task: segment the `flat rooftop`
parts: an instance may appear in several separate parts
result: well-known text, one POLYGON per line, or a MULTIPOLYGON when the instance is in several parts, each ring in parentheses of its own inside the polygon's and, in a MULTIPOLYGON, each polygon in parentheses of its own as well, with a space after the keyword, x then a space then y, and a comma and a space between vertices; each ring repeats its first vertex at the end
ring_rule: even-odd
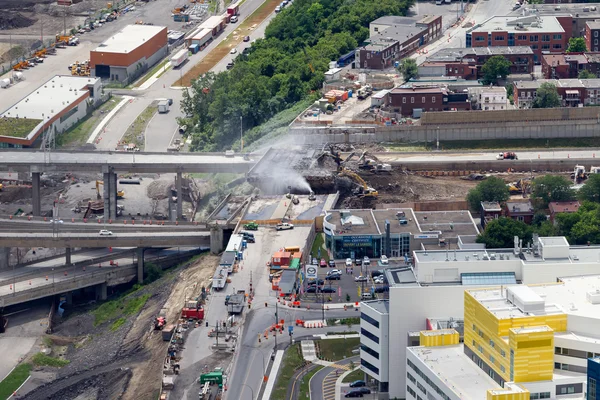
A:
MULTIPOLYGON (((407 351, 413 354, 443 381, 447 382, 448 388, 454 392, 458 398, 468 400, 487 400, 487 390, 494 389, 502 390, 502 387, 490 377, 481 369, 468 357, 464 353, 464 346, 460 343, 459 345, 432 347, 409 347, 407 351)), ((412 374, 413 372, 409 367, 408 371, 412 374)))
POLYGON ((413 25, 411 26, 405 25, 407 26, 393 26, 386 29, 381 33, 376 35, 371 36, 368 40, 368 44, 363 47, 367 50, 376 50, 389 47, 396 42, 403 43, 412 39, 414 40, 418 40, 415 36, 428 28, 413 25))
POLYGON ((555 33, 564 32, 563 28, 555 16, 546 15, 544 16, 495 16, 476 26, 470 29, 468 32, 498 32, 527 33, 542 33, 546 32, 555 33), (518 28, 517 24, 523 24, 522 28, 518 28))
MULTIPOLYGON (((469 293, 480 303, 499 319, 504 319, 525 318, 531 316, 531 314, 521 309, 507 299, 504 291, 501 291, 500 287, 486 289, 479 289, 469 290, 469 293)), ((539 293, 530 286, 507 286, 514 289, 525 301, 534 301, 540 298, 539 293)), ((544 304, 543 311, 536 308, 535 315, 549 315, 564 314, 563 308, 559 305, 551 302, 546 298, 544 304)))
POLYGON ((390 231, 392 234, 409 233, 418 232, 418 227, 415 221, 416 219, 412 209, 403 209, 397 209, 373 210, 373 214, 378 225, 381 231, 385 233, 385 221, 389 219, 390 225, 390 231), (403 212, 405 216, 401 218, 406 221, 406 224, 400 224, 398 214, 403 212))
MULTIPOLYGON (((61 112, 67 107, 77 100, 89 94, 87 87, 95 84, 101 78, 56 75, 15 104, 0 114, 0 118, 7 118, 32 119, 48 121, 61 112)), ((29 133, 28 138, 38 130, 36 128, 29 133)))
POLYGON ((127 54, 134 50, 164 30, 166 36, 166 27, 149 25, 128 25, 107 39, 97 47, 94 51, 98 52, 127 54))
POLYGON ((465 209, 460 211, 439 211, 417 212, 414 213, 417 219, 421 232, 425 233, 431 231, 441 231, 444 238, 453 238, 459 235, 478 235, 479 231, 470 213, 465 209))
POLYGON ((326 218, 326 221, 336 226, 335 236, 341 236, 364 235, 379 235, 382 233, 379 229, 373 216, 372 210, 356 210, 330 210, 326 218))
POLYGON ((539 15, 566 16, 579 14, 579 18, 600 18, 600 8, 593 12, 589 7, 597 4, 562 4, 534 4, 523 6, 520 8, 509 13, 509 15, 521 16, 524 11, 528 15, 534 14, 539 15), (584 8, 587 8, 589 11, 585 13, 584 8))
POLYGON ((361 307, 365 305, 382 314, 388 314, 389 312, 389 300, 372 300, 370 301, 364 301, 361 303, 361 307))
POLYGON ((434 54, 426 58, 426 62, 457 62, 469 57, 478 56, 509 55, 533 55, 533 50, 528 46, 500 46, 496 47, 485 47, 463 48, 442 48, 434 54))

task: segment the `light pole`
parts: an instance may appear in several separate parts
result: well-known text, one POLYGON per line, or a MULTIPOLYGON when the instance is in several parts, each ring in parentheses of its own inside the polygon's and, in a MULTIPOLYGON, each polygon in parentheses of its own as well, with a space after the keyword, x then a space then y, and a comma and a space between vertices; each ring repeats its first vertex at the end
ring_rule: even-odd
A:
POLYGON ((244 152, 243 151, 243 117, 244 116, 240 115, 240 147, 241 145, 240 153, 244 152))
MULTIPOLYGON (((251 400, 254 400, 254 393, 253 388, 248 385, 243 383, 239 385, 249 388, 251 392, 251 400)), ((240 398, 242 393, 243 393, 243 388, 242 391, 240 393, 240 398)))

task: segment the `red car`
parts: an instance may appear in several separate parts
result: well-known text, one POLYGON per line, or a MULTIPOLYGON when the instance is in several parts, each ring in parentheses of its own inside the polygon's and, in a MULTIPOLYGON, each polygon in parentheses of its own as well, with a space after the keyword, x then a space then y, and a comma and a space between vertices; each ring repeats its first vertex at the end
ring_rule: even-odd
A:
POLYGON ((320 261, 320 267, 327 267, 327 263, 325 259, 323 257, 320 261))

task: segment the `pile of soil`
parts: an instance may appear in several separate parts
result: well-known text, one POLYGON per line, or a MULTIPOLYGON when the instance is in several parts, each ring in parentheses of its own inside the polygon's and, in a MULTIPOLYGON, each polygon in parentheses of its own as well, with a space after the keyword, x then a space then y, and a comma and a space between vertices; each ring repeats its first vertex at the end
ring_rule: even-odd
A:
MULTIPOLYGON (((20 28, 28 27, 34 24, 37 20, 25 16, 18 12, 5 11, 5 12, 0 13, 0 30, 6 30, 20 28)), ((1 8, 1 2, 0 5, 1 8)))
POLYGON ((170 181, 162 180, 158 180, 153 182, 148 186, 147 191, 147 196, 152 199, 159 200, 168 198, 169 194, 172 184, 170 181))
POLYGON ((20 200, 28 200, 32 198, 31 186, 5 186, 0 193, 0 202, 5 203, 12 203, 16 202, 20 200))

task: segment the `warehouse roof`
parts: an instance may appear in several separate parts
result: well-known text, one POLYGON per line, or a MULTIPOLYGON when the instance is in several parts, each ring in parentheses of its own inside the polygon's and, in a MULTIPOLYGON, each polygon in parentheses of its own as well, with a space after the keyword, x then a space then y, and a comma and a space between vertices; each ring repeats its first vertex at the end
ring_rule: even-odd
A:
MULTIPOLYGON (((53 77, 24 98, 0 114, 0 118, 7 118, 39 120, 47 122, 74 102, 89 94, 87 87, 95 84, 100 78, 89 77, 65 76, 58 75, 53 77)), ((37 127, 27 135, 27 139, 38 131, 37 127)))
POLYGON ((158 34, 162 31, 166 31, 166 27, 149 25, 128 25, 120 31, 106 40, 97 47, 94 51, 100 52, 119 53, 127 54, 134 50, 158 34))

